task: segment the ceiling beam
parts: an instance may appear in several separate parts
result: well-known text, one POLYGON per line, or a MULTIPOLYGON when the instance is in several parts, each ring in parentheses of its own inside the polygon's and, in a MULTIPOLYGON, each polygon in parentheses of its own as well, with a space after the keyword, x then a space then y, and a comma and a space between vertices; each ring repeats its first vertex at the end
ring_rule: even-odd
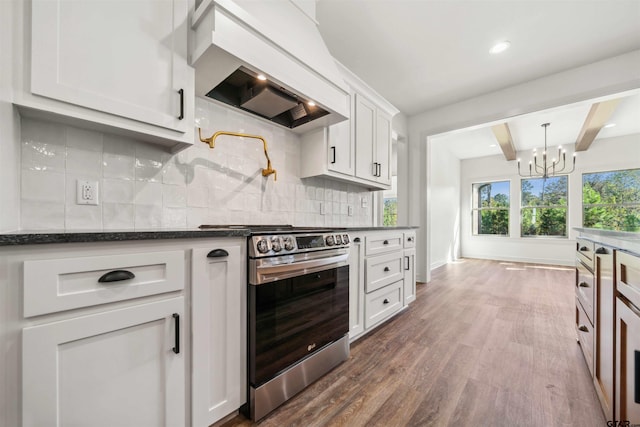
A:
POLYGON ((575 144, 575 151, 586 151, 590 146, 602 128, 610 118, 621 99, 619 98, 593 104, 586 118, 575 144))
POLYGON ((516 151, 513 142, 511 134, 507 123, 502 123, 497 125, 492 126, 491 128, 502 150, 505 157, 507 161, 516 160, 516 151))

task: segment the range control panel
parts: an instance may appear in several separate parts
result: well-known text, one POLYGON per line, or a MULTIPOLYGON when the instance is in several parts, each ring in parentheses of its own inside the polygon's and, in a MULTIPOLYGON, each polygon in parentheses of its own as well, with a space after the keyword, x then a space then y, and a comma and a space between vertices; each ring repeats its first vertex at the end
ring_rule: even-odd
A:
POLYGON ((249 251, 249 256, 253 258, 270 256, 285 255, 327 249, 340 248, 348 247, 350 243, 350 239, 348 234, 343 232, 328 233, 267 235, 255 235, 250 238, 249 251))

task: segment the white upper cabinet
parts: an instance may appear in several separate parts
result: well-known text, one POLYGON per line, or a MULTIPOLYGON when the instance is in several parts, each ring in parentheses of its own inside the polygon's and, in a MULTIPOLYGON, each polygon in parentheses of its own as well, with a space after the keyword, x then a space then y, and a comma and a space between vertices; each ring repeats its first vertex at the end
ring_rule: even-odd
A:
POLYGON ((16 103, 28 114, 30 110, 65 116, 89 127, 116 127, 142 139, 168 146, 175 150, 192 143, 194 99, 194 75, 187 62, 187 0, 70 1, 66 0, 32 0, 30 23, 26 13, 24 37, 31 37, 30 53, 25 54, 22 74, 22 90, 16 97, 16 103))
POLYGON ((339 66, 345 77, 345 81, 351 88, 351 120, 340 123, 303 135, 301 155, 302 159, 301 168, 301 177, 322 176, 354 183, 373 190, 389 189, 391 185, 392 166, 391 161, 392 127, 392 116, 400 112, 376 93, 347 69, 339 66))

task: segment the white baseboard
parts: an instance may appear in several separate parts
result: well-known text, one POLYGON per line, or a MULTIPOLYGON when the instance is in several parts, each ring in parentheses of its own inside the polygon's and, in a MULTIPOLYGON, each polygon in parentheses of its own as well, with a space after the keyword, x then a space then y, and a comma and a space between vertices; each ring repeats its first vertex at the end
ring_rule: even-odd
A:
POLYGON ((471 258, 501 261, 528 263, 537 264, 554 265, 571 266, 575 266, 575 259, 556 259, 534 258, 517 257, 503 256, 488 256, 481 254, 465 254, 462 258, 471 258))

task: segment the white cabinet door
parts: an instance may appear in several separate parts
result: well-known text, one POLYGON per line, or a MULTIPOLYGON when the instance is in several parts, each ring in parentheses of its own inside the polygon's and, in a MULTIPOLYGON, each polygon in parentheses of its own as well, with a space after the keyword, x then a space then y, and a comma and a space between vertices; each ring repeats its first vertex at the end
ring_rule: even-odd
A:
POLYGON ((328 136, 329 140, 328 149, 328 169, 332 171, 350 175, 354 175, 354 157, 355 151, 351 139, 351 133, 350 122, 347 120, 331 126, 328 129, 328 136))
POLYGON ((70 1, 66 0, 33 0, 32 7, 31 93, 184 133, 194 122, 188 123, 185 114, 186 102, 193 103, 193 88, 186 57, 187 43, 187 0, 70 1))
POLYGON ((404 252, 404 305, 407 305, 412 302, 416 300, 416 282, 415 259, 416 252, 415 249, 405 249, 404 252))
POLYGON ((375 154, 376 120, 376 108, 374 104, 360 94, 356 94, 355 97, 355 138, 356 142, 355 146, 356 152, 356 176, 368 180, 377 181, 377 170, 374 158, 375 154))
POLYGON ((616 361, 616 377, 617 391, 615 400, 616 404, 615 420, 629 421, 631 425, 640 424, 640 371, 640 310, 627 304, 620 298, 616 298, 616 332, 617 338, 616 361))
POLYGON ((380 110, 378 110, 376 118, 375 158, 375 163, 377 163, 377 181, 383 184, 390 185, 392 172, 391 163, 392 126, 391 117, 380 110))
POLYGON ((363 235, 350 235, 352 243, 349 254, 349 304, 350 330, 349 335, 351 341, 364 332, 364 239, 363 235))
POLYGON ((243 272, 246 268, 240 242, 234 243, 214 244, 210 249, 193 249, 192 266, 192 344, 193 349, 192 384, 192 422, 194 427, 205 427, 210 425, 239 408, 246 400, 246 282, 243 272))
POLYGON ((23 333, 22 375, 23 385, 23 426, 165 426, 170 427, 185 425, 185 376, 184 351, 179 341, 183 334, 179 321, 184 312, 184 297, 180 297, 24 328, 23 333))

